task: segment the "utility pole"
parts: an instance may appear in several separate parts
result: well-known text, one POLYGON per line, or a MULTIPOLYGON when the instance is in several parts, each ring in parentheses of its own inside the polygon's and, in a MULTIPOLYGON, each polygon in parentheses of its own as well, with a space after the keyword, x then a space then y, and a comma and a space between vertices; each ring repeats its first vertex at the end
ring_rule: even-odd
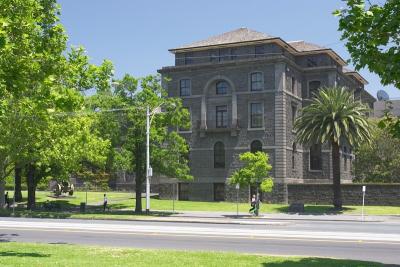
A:
POLYGON ((146 111, 146 214, 149 214, 150 208, 150 182, 149 180, 151 175, 150 162, 150 150, 149 146, 150 130, 150 113, 149 106, 147 106, 146 111))

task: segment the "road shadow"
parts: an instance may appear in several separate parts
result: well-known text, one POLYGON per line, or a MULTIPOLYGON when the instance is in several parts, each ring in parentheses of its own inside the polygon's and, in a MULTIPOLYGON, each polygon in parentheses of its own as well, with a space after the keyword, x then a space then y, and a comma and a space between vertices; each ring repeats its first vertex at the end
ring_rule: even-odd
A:
POLYGON ((309 257, 311 258, 293 259, 287 259, 280 262, 274 263, 263 263, 262 266, 265 267, 322 267, 320 266, 327 267, 335 267, 339 266, 352 267, 376 267, 399 267, 400 265, 392 264, 384 264, 376 262, 364 261, 347 260, 341 259, 335 259, 323 258, 309 257))
POLYGON ((0 257, 50 257, 50 254, 37 253, 33 252, 23 252, 5 251, 1 251, 0 253, 0 257))
POLYGON ((13 237, 20 236, 17 234, 0 234, 0 243, 3 242, 11 242, 11 238, 13 237))

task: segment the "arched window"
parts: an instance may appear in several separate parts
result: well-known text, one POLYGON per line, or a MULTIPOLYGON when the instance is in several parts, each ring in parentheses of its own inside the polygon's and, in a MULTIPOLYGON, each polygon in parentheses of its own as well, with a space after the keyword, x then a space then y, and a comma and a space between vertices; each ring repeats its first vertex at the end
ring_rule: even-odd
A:
POLYGON ((322 156, 321 145, 319 144, 315 144, 310 147, 310 170, 322 170, 322 156))
POLYGON ((297 143, 293 143, 292 148, 292 169, 295 169, 295 156, 297 151, 296 144, 297 143))
POLYGON ((258 140, 256 140, 252 142, 250 146, 250 149, 251 153, 255 153, 261 151, 262 151, 262 143, 258 140))
POLYGON ((225 168, 225 153, 224 144, 221 142, 217 142, 214 146, 214 168, 225 168))
POLYGON ((219 95, 224 95, 228 93, 228 90, 229 86, 227 82, 225 81, 220 81, 216 83, 216 94, 219 95))
POLYGON ((309 98, 311 98, 315 96, 318 92, 318 90, 321 86, 321 82, 319 81, 313 81, 309 82, 309 98))

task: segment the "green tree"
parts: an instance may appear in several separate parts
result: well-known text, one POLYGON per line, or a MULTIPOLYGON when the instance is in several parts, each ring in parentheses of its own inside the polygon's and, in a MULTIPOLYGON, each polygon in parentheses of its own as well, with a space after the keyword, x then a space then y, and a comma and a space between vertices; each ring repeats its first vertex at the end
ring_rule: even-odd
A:
POLYGON ((365 115, 368 110, 362 103, 355 101, 351 92, 345 88, 323 88, 315 95, 310 104, 302 109, 300 116, 296 119, 294 127, 296 131, 296 137, 298 142, 306 145, 321 144, 329 142, 331 146, 332 152, 333 184, 333 204, 336 209, 342 209, 341 185, 340 174, 340 145, 347 142, 351 147, 355 147, 363 142, 370 142, 370 127, 365 115))
POLYGON ((365 0, 347 0, 345 9, 336 11, 333 13, 339 17, 339 29, 342 33, 342 40, 346 40, 346 45, 356 69, 368 67, 369 70, 379 75, 383 84, 393 84, 400 89, 400 51, 399 47, 400 43, 400 37, 399 33, 400 25, 400 2, 396 0, 389 0, 381 2, 378 4, 365 3, 365 0))
POLYGON ((155 173, 186 180, 192 179, 188 165, 188 146, 185 140, 175 131, 180 127, 187 127, 189 123, 189 114, 182 106, 181 99, 167 97, 167 92, 161 87, 159 76, 150 76, 140 79, 136 79, 129 75, 125 75, 122 79, 113 81, 115 88, 111 88, 110 83, 106 84, 102 88, 97 88, 97 93, 87 102, 93 110, 99 110, 99 123, 97 127, 101 133, 101 136, 109 138, 112 142, 112 149, 109 154, 109 170, 129 170, 135 172, 135 185, 136 199, 135 212, 142 212, 141 195, 145 179, 146 131, 146 107, 149 106, 151 111, 162 107, 163 113, 153 114, 150 135, 150 162, 155 173))
POLYGON ((246 152, 239 155, 239 160, 243 163, 243 167, 242 167, 234 172, 229 179, 229 183, 233 185, 238 184, 241 186, 257 186, 257 193, 259 185, 262 192, 271 192, 273 188, 273 181, 269 174, 273 167, 269 163, 269 158, 267 153, 261 152, 259 151, 255 153, 250 152, 246 152))
POLYGON ((368 182, 391 183, 400 182, 400 153, 399 155, 400 147, 400 140, 393 137, 387 130, 378 128, 375 121, 370 124, 374 125, 371 132, 371 144, 362 144, 355 150, 355 160, 353 166, 355 177, 355 182, 368 182))
MULTIPOLYGON (((81 92, 92 87, 96 83, 104 82, 104 78, 97 74, 97 70, 102 68, 88 63, 88 59, 82 48, 74 48, 68 51, 66 45, 67 37, 62 26, 59 22, 59 7, 55 0, 2 0, 0 4, 0 136, 0 196, 4 193, 3 180, 15 164, 26 165, 29 188, 28 207, 34 207, 34 191, 38 180, 31 177, 42 177, 49 169, 56 170, 55 166, 61 170, 71 169, 72 164, 75 160, 65 160, 65 166, 60 166, 62 151, 51 151, 52 147, 48 146, 49 142, 56 140, 61 143, 76 145, 75 141, 84 142, 84 139, 75 139, 71 136, 55 135, 61 125, 74 127, 77 121, 62 119, 54 114, 71 114, 82 111, 84 107, 84 99, 81 92)), ((4 202, 4 198, 0 198, 0 205, 4 202)))

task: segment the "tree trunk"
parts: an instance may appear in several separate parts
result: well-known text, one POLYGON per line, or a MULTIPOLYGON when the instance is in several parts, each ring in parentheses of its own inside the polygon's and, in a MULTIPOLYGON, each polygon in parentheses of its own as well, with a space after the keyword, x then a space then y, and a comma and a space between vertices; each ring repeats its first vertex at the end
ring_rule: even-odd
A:
POLYGON ((14 191, 15 201, 18 202, 22 201, 22 192, 21 188, 22 178, 22 168, 17 166, 15 166, 15 189, 14 191))
MULTIPOLYGON (((2 179, 0 178, 0 209, 4 209, 5 207, 5 183, 4 179, 2 179)), ((4 177, 4 176, 5 175, 1 176, 0 177, 4 177)))
POLYGON ((27 209, 30 210, 34 209, 36 205, 35 200, 36 185, 35 172, 35 166, 32 164, 28 164, 27 169, 27 180, 28 194, 28 198, 27 209))
POLYGON ((143 151, 144 153, 143 144, 141 143, 136 143, 135 148, 135 160, 136 158, 135 167, 135 187, 136 197, 135 212, 137 213, 141 213, 142 211, 142 187, 144 179, 145 173, 144 168, 145 170, 143 151))
POLYGON ((332 141, 332 159, 333 179, 333 204, 335 209, 340 210, 342 209, 342 200, 341 187, 340 166, 340 154, 339 147, 338 143, 332 141))

